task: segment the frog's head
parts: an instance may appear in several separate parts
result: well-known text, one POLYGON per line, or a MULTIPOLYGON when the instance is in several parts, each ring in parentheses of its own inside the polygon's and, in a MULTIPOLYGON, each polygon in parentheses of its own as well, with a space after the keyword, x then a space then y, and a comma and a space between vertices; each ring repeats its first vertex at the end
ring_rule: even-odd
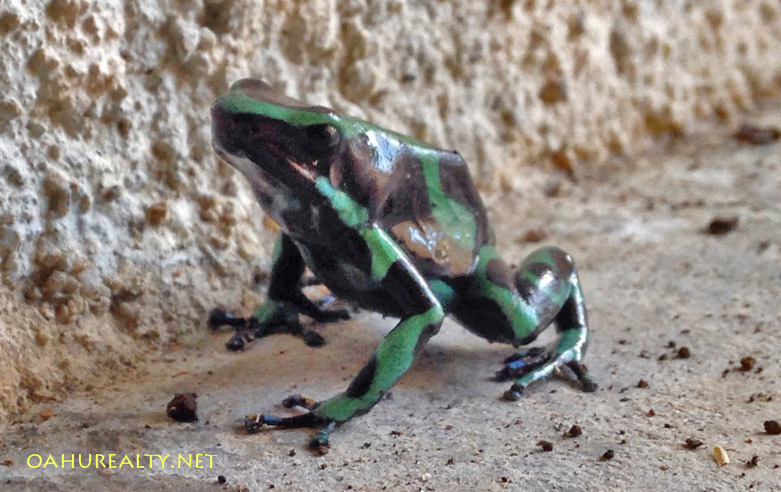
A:
POLYGON ((213 144, 218 154, 251 178, 258 168, 275 181, 302 193, 319 176, 327 175, 330 161, 342 146, 343 138, 340 118, 331 109, 320 106, 311 106, 292 98, 277 93, 262 80, 244 79, 233 84, 230 91, 215 102, 212 108, 212 124, 213 144))
POLYGON ((221 157, 240 170, 247 177, 266 212, 283 225, 285 212, 319 195, 314 182, 320 176, 328 176, 331 163, 342 153, 345 146, 345 124, 350 125, 331 109, 319 106, 313 106, 277 93, 267 83, 257 80, 245 79, 234 83, 229 92, 218 99, 212 107, 212 131, 214 148, 221 157))

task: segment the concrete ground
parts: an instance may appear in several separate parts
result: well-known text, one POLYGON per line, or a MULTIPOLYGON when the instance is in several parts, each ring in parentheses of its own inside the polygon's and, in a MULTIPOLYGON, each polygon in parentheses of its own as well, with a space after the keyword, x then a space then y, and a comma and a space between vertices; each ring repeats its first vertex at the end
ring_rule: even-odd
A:
MULTIPOLYGON (((755 146, 736 142, 727 131, 701 133, 679 141, 631 166, 600 171, 572 182, 529 169, 521 194, 488 200, 501 248, 509 261, 518 261, 535 246, 529 238, 564 247, 575 257, 588 301, 593 336, 586 363, 601 386, 596 393, 584 394, 566 377, 554 377, 533 387, 516 404, 499 400, 509 384, 490 380, 511 347, 487 343, 448 321, 392 395, 367 415, 348 423, 333 435, 330 453, 319 457, 306 450, 309 430, 271 431, 249 436, 240 429, 243 415, 259 411, 286 412, 278 404, 288 393, 299 392, 321 400, 343 389, 394 322, 369 313, 320 329, 329 343, 316 350, 289 336, 271 337, 236 355, 223 349, 229 334, 206 335, 199 343, 161 356, 127 381, 72 396, 65 401, 39 407, 4 432, 0 446, 0 489, 5 490, 424 490, 778 490, 781 486, 781 435, 768 435, 762 423, 781 418, 780 367, 781 273, 781 143, 755 146), (119 458, 140 454, 144 469, 61 468, 62 455, 117 454, 119 458), (184 424, 167 419, 164 408, 175 392, 197 392, 200 421, 184 424), (214 454, 212 468, 170 467, 178 453, 214 454), (706 232, 711 219, 737 217, 737 226, 721 235, 706 232), (27 467, 30 455, 55 456, 59 467, 27 467), (172 454, 164 469, 150 469, 146 454, 172 454), (711 455, 715 445, 725 449, 732 463, 719 468, 711 455), (575 423, 583 429, 580 437, 563 437, 575 423), (701 440, 702 446, 688 450, 686 439, 701 440), (538 441, 549 441, 553 450, 543 451, 538 441), (746 465, 756 455, 756 466, 746 465)), ((779 123, 781 112, 752 119, 757 123, 779 123)))

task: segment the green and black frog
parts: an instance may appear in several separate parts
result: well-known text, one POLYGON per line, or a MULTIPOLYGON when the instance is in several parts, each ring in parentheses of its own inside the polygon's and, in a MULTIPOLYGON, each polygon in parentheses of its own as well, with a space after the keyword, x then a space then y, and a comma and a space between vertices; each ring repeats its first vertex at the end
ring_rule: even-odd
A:
POLYGON ((570 256, 556 247, 544 247, 532 252, 514 272, 497 252, 485 209, 461 156, 320 106, 312 106, 278 93, 261 80, 239 80, 212 105, 213 144, 217 154, 245 174, 262 208, 282 228, 275 249, 267 300, 248 318, 237 318, 215 309, 209 321, 212 328, 227 325, 237 328, 227 347, 238 351, 255 339, 282 331, 303 337, 310 346, 324 342, 318 333, 303 328, 299 320, 300 313, 324 323, 347 317, 345 310, 325 309, 305 296, 302 290, 306 267, 337 296, 360 307, 400 319, 344 392, 319 403, 297 395, 284 400, 285 407, 302 406, 309 411, 289 418, 262 414, 246 418, 247 431, 254 432, 264 425, 290 428, 310 427, 319 429, 310 443, 313 447, 328 445, 328 435, 335 426, 370 410, 410 368, 416 355, 439 328, 446 315, 451 315, 470 331, 492 342, 504 342, 517 348, 497 374, 497 380, 514 380, 504 397, 516 401, 528 385, 567 365, 587 392, 597 388, 582 362, 589 338, 586 309, 579 279, 570 256), (531 342, 553 322, 561 336, 546 348, 518 349, 531 342))

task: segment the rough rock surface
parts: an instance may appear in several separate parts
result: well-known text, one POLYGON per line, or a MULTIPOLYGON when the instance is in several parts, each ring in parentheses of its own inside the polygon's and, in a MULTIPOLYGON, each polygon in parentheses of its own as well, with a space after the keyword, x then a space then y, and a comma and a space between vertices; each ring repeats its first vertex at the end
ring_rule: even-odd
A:
POLYGON ((0 4, 0 324, 0 421, 35 402, 56 400, 68 390, 131 372, 148 350, 185 343, 203 333, 205 312, 214 304, 249 310, 259 299, 250 286, 270 237, 243 181, 228 166, 217 162, 209 145, 208 104, 234 80, 247 75, 261 77, 288 94, 333 107, 462 152, 485 190, 519 190, 524 166, 532 162, 562 169, 575 177, 615 156, 636 154, 649 136, 686 134, 696 117, 730 122, 737 111, 751 109, 758 99, 776 95, 779 80, 781 11, 777 2, 732 0, 697 2, 560 2, 527 0, 487 2, 320 1, 229 1, 137 2, 69 0, 8 0, 0 4))

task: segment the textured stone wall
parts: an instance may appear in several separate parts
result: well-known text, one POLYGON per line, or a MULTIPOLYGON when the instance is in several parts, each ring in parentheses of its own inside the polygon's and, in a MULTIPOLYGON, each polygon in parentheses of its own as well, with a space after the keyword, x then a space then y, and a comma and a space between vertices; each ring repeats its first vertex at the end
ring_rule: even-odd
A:
POLYGON ((290 95, 332 107, 448 148, 459 148, 486 192, 506 192, 519 185, 525 165, 544 165, 575 174, 604 162, 611 155, 636 155, 657 134, 683 135, 698 118, 729 124, 738 111, 750 110, 759 99, 777 96, 781 71, 781 5, 771 0, 574 2, 519 0, 407 2, 400 0, 230 1, 2 0, 0 8, 0 420, 29 405, 132 370, 152 349, 187 342, 204 331, 204 314, 218 301, 250 309, 257 298, 250 285, 269 249, 271 235, 240 176, 216 160, 210 146, 208 107, 237 77, 258 76, 290 95))

